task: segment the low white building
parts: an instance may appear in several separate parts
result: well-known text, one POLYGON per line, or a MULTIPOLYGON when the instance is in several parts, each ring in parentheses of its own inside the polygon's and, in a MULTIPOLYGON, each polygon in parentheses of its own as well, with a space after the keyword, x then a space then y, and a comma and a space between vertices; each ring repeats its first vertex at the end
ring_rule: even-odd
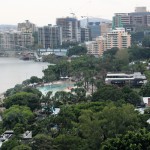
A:
POLYGON ((15 131, 9 130, 5 131, 1 136, 0 134, 0 149, 2 145, 2 144, 7 141, 13 136, 14 132, 15 131))
POLYGON ((25 139, 31 139, 32 137, 32 131, 26 131, 23 135, 22 133, 22 137, 25 141, 25 139))
POLYGON ((105 83, 108 84, 116 84, 120 85, 119 84, 121 85, 128 84, 136 86, 139 86, 144 84, 148 82, 147 81, 146 76, 142 74, 139 72, 134 72, 133 74, 119 73, 107 73, 105 80, 105 83))

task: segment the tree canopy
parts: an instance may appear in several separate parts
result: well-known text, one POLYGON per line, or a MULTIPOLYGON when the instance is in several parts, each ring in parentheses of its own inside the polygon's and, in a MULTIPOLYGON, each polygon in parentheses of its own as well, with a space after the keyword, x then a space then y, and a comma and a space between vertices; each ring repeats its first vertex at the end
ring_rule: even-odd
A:
POLYGON ((137 131, 129 131, 124 135, 117 136, 116 138, 111 138, 105 141, 102 145, 101 149, 104 150, 112 150, 116 149, 127 150, 146 150, 150 149, 150 133, 148 132, 144 129, 137 131))
POLYGON ((18 93, 17 93, 9 97, 4 100, 4 104, 6 108, 9 108, 13 105, 27 106, 30 107, 31 110, 36 110, 34 109, 40 108, 40 97, 37 96, 37 95, 30 93, 24 92, 20 92, 18 93))
POLYGON ((5 110, 2 116, 3 120, 3 126, 7 129, 13 129, 17 123, 23 124, 24 126, 28 125, 28 122, 33 119, 34 115, 30 109, 31 108, 29 108, 25 106, 22 106, 14 105, 8 109, 5 110))
POLYGON ((86 47, 82 46, 75 46, 73 47, 68 49, 67 54, 67 56, 78 55, 83 55, 87 53, 87 51, 86 47))

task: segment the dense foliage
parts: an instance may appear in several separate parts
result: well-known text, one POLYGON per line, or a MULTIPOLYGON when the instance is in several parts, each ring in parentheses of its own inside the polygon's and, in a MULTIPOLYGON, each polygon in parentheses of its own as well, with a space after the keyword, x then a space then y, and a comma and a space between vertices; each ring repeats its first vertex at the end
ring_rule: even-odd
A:
MULTIPOLYGON (((4 105, 6 109, 2 114, 3 121, 0 125, 0 132, 3 132, 8 129, 14 130, 14 137, 10 140, 2 145, 2 149, 8 149, 17 150, 21 149, 28 150, 32 149, 35 150, 39 149, 48 150, 100 150, 100 149, 104 150, 119 149, 124 150, 149 149, 150 141, 150 124, 147 122, 150 117, 150 109, 145 109, 144 114, 139 113, 136 108, 142 106, 141 96, 148 97, 150 96, 150 82, 148 82, 141 87, 131 87, 130 83, 125 86, 106 85, 104 80, 107 72, 117 72, 121 71, 130 73, 138 71, 145 73, 150 81, 150 70, 146 70, 147 60, 146 65, 139 61, 149 59, 150 55, 150 50, 147 48, 132 47, 128 49, 118 50, 117 47, 103 53, 103 57, 99 58, 92 56, 85 55, 73 58, 67 62, 65 58, 54 58, 56 65, 50 65, 47 69, 43 70, 44 76, 42 80, 34 76, 11 89, 7 90, 4 101, 4 105), (50 91, 45 95, 44 95, 36 89, 28 86, 31 84, 45 82, 53 82, 61 79, 66 76, 70 80, 75 83, 76 88, 73 88, 70 92, 58 91, 55 94, 50 91), (33 138, 25 142, 20 138, 20 134, 24 133, 27 130, 31 130, 33 134, 33 138), (56 107, 60 107, 60 112, 56 115, 52 114, 56 107), (129 62, 134 61, 134 64, 129 62)), ((81 55, 81 49, 78 47, 79 52, 76 52, 81 55)), ((48 56, 47 60, 49 60, 54 56, 48 56)), ((72 51, 70 51, 70 55, 74 55, 72 51)), ((72 49, 78 46, 76 46, 69 49, 72 49)))
POLYGON ((44 62, 48 62, 52 64, 57 64, 61 62, 62 61, 67 61, 67 57, 66 56, 62 57, 59 57, 53 54, 49 54, 51 55, 43 56, 43 60, 44 62))
POLYGON ((128 131, 125 135, 121 135, 115 138, 111 138, 107 140, 102 144, 102 148, 100 149, 105 150, 112 150, 116 149, 127 150, 146 150, 150 149, 150 133, 148 132, 144 129, 145 130, 141 130, 134 132, 136 131, 128 131))
POLYGON ((6 110, 3 115, 3 126, 7 129, 13 129, 17 124, 21 124, 25 127, 27 126, 29 121, 33 119, 34 115, 28 107, 24 106, 13 105, 13 106, 6 110))
POLYGON ((139 60, 149 59, 150 57, 150 48, 146 48, 140 47, 142 48, 138 47, 131 47, 129 50, 130 58, 128 58, 132 61, 139 60))
POLYGON ((40 97, 39 97, 35 94, 24 92, 21 92, 17 93, 5 99, 5 100, 4 104, 6 108, 9 108, 13 105, 27 106, 32 110, 39 109, 40 107, 40 97))
POLYGON ((87 53, 87 51, 86 47, 82 46, 75 46, 73 47, 68 49, 67 54, 67 56, 78 55, 83 55, 87 53))

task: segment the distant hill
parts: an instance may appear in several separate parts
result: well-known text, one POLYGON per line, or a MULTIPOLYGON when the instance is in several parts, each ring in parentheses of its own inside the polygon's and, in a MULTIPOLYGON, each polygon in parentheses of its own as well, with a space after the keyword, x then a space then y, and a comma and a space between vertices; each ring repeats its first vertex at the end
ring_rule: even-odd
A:
POLYGON ((1 24, 0 27, 0 31, 6 31, 13 30, 17 30, 17 25, 9 25, 1 24))
MULTIPOLYGON (((104 22, 109 23, 113 22, 110 20, 101 18, 89 17, 88 20, 88 22, 98 22, 103 23, 104 22)), ((82 19, 80 21, 81 27, 83 27, 87 26, 87 18, 82 19)))

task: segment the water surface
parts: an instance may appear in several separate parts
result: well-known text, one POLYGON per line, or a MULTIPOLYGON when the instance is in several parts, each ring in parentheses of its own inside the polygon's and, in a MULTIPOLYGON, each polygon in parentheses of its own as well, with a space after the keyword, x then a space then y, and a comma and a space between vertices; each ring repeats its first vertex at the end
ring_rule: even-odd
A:
POLYGON ((13 87, 17 84, 19 84, 23 81, 30 78, 32 76, 36 76, 40 78, 44 75, 43 74, 42 70, 48 68, 46 67, 50 64, 43 62, 25 61, 21 60, 17 58, 13 58, 5 57, 7 58, 0 57, 0 93, 5 92, 8 88, 12 88, 13 87))

